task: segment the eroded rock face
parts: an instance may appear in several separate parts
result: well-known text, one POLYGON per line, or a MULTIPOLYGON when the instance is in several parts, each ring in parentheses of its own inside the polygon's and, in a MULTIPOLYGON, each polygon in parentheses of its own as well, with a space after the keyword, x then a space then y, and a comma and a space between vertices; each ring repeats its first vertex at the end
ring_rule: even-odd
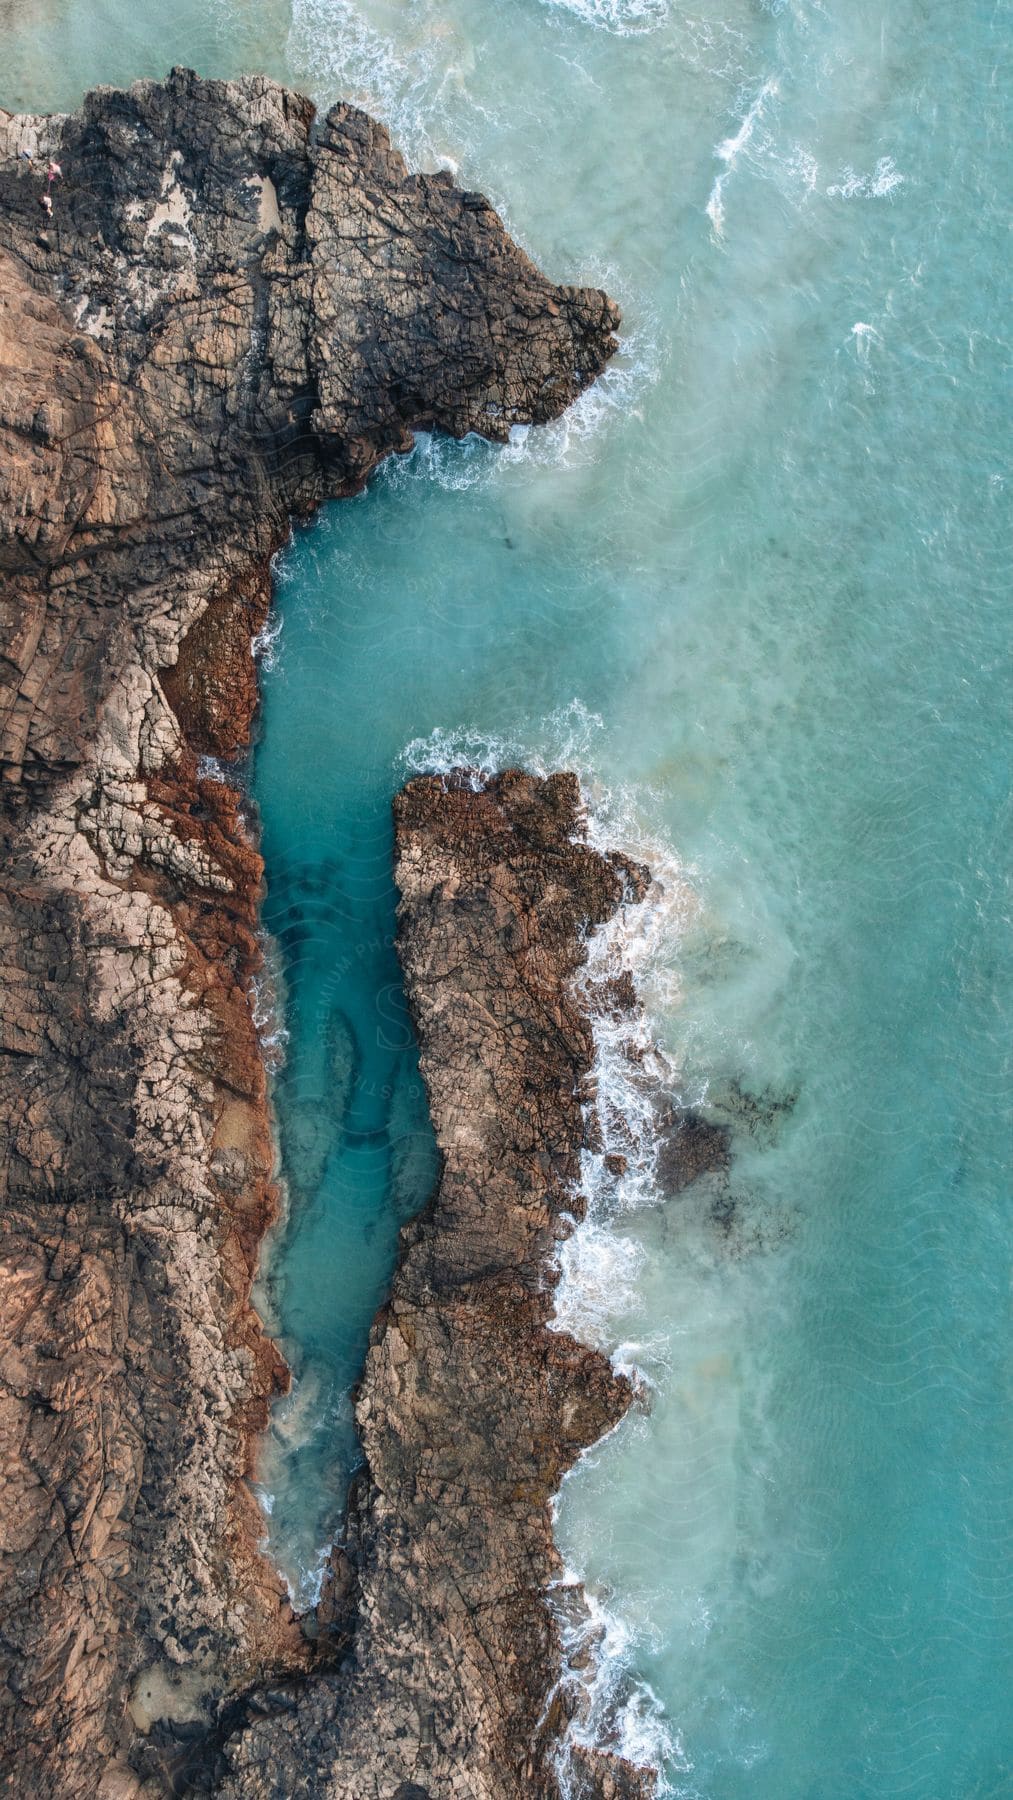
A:
MULTIPOLYGON (((230 1800, 280 1800, 299 1791, 329 1800, 406 1800, 407 1795, 459 1800, 548 1800, 559 1792, 556 1760, 575 1696, 563 1680, 560 1634, 546 1601, 546 1586, 560 1573, 548 1502, 579 1453, 622 1418, 634 1395, 603 1354, 550 1327, 555 1249, 571 1215, 581 1216, 580 1153, 589 1128, 592 1022, 572 980, 585 958, 586 932, 644 894, 648 873, 619 855, 605 856, 585 845, 577 777, 508 772, 481 783, 463 772, 411 781, 395 800, 400 953, 443 1167, 439 1188, 428 1208, 404 1229, 390 1299, 374 1324, 356 1414, 367 1464, 353 1494, 347 1535, 351 1643, 342 1668, 305 1686, 297 1705, 255 1725, 226 1746, 230 1800)), ((654 1793, 653 1776, 615 1757, 584 1751, 570 1765, 570 1792, 604 1800, 631 1800, 654 1793)))
POLYGON ((267 613, 270 558, 296 516, 361 485, 382 455, 408 446, 416 423, 502 438, 512 422, 550 418, 602 369, 619 316, 605 295, 545 282, 484 202, 439 177, 410 176, 379 125, 342 106, 315 129, 310 103, 261 78, 217 84, 176 69, 167 81, 93 93, 71 117, 0 117, 0 775, 2 779, 0 1186, 3 1201, 0 1444, 6 1491, 0 1530, 0 1779, 16 1794, 125 1797, 182 1781, 173 1737, 159 1750, 159 1718, 199 1735, 238 1689, 303 1670, 312 1654, 256 1545, 259 1524, 243 1483, 253 1436, 286 1372, 248 1302, 260 1242, 275 1209, 264 1073, 250 1013, 260 864, 230 785, 208 777, 201 755, 233 756, 248 743, 257 692, 250 640, 267 613), (37 206, 48 156, 63 166, 51 224, 37 206))

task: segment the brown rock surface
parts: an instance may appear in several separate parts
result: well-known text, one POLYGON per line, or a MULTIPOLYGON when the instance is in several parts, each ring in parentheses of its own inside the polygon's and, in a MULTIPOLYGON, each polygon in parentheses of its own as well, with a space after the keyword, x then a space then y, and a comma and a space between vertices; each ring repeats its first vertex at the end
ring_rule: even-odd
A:
POLYGON ((166 82, 92 93, 74 116, 0 118, 0 773, 2 780, 0 1100, 0 1448, 6 1493, 0 1532, 0 1780, 8 1793, 117 1797, 168 1791, 179 1734, 204 1732, 234 1691, 304 1666, 310 1653, 256 1544, 258 1526, 243 1482, 251 1438, 285 1372, 248 1302, 259 1243, 275 1208, 264 1077, 250 1006, 260 868, 232 789, 201 771, 201 754, 232 754, 248 742, 257 689, 249 638, 268 608, 269 560, 295 516, 355 487, 421 423, 502 438, 511 423, 553 417, 601 368, 615 346, 616 310, 602 293, 550 285, 508 238, 488 205, 439 176, 409 176, 382 128, 346 106, 315 122, 310 103, 261 78, 217 84, 176 69, 166 82), (40 232, 39 179, 18 153, 62 163, 53 223, 40 232))
MULTIPOLYGON (((229 1800, 280 1800, 300 1792, 326 1799, 547 1800, 557 1794, 561 1734, 579 1699, 564 1676, 560 1633, 545 1596, 561 1565, 553 1542, 550 1500, 580 1452, 618 1422, 633 1401, 632 1388, 601 1353, 550 1327, 554 1252, 569 1217, 584 1212, 579 1180, 594 1049, 590 1018, 574 984, 588 930, 646 891, 647 872, 618 855, 604 856, 584 844, 579 782, 570 773, 540 779, 514 770, 476 784, 467 773, 414 779, 395 799, 400 952, 442 1164, 440 1187, 429 1206, 404 1229, 390 1298, 374 1324, 356 1412, 366 1463, 352 1496, 347 1541, 358 1620, 344 1666, 305 1685, 296 1705, 250 1727, 227 1746, 229 1800)), ((600 1800, 643 1800, 655 1791, 652 1774, 615 1757, 584 1750, 568 1761, 570 1793, 600 1800)))

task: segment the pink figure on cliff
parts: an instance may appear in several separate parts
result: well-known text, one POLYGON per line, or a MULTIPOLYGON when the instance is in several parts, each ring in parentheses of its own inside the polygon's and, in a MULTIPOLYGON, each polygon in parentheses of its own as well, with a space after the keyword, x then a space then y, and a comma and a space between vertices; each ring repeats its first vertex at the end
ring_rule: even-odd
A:
POLYGON ((47 179, 50 187, 56 178, 62 179, 62 168, 56 161, 51 159, 48 164, 47 169, 47 179))

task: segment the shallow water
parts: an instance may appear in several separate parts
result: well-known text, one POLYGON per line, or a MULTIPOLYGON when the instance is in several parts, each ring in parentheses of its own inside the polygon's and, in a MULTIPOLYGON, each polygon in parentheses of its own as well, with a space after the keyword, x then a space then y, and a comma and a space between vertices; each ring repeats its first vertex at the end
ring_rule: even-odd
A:
POLYGON ((277 639, 255 768, 289 1041, 275 1090, 292 1215, 273 1258, 269 1298, 299 1377, 265 1457, 272 1546, 302 1593, 340 1508, 352 1442, 347 1397, 403 1217, 432 1180, 433 1151, 391 949, 388 798, 407 770, 458 754, 576 763, 610 830, 656 846, 670 900, 640 974, 679 1087, 737 1128, 731 1185, 595 1221, 570 1258, 562 1304, 653 1383, 651 1411, 631 1419, 564 1484, 558 1531, 606 1614, 612 1696, 628 1746, 665 1747, 668 1781, 686 1800, 987 1800, 1013 1790, 1011 1707, 1008 1157, 1008 483, 999 220, 1002 197, 1004 8, 930 0, 731 0, 678 7, 663 0, 405 0, 162 7, 52 3, 6 21, 6 104, 70 104, 84 85, 191 61, 210 74, 257 64, 328 97, 342 91, 372 104, 420 165, 445 161, 492 195, 525 245, 556 278, 604 281, 625 308, 625 355, 568 420, 499 451, 429 441, 299 536, 279 564, 277 639))

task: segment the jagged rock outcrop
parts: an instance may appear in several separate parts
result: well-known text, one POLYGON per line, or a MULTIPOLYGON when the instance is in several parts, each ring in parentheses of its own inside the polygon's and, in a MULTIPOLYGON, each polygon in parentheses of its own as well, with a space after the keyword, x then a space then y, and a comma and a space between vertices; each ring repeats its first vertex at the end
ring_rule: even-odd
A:
POLYGON ((112 1800, 169 1790, 179 1731, 160 1754, 158 1718, 200 1735, 233 1694, 268 1676, 297 1675, 312 1654, 256 1545, 258 1526, 243 1482, 251 1441, 285 1372, 248 1302, 259 1244, 275 1208, 264 1074, 250 1011, 260 866, 231 786, 210 776, 202 756, 235 756, 248 742, 257 689, 250 643, 268 608, 269 560, 295 517, 357 486, 421 424, 503 438, 512 423, 549 419, 598 373, 615 346, 616 311, 604 294, 547 283, 479 196, 458 192, 447 176, 410 176, 381 127, 344 105, 317 122, 308 102, 261 78, 217 84, 176 69, 166 82, 91 93, 77 115, 0 118, 0 773, 2 780, 0 1151, 0 1442, 6 1499, 0 1529, 0 1778, 11 1793, 112 1800), (50 155, 62 166, 51 222, 38 206, 50 155))
MULTIPOLYGON (((561 1569, 552 1534, 550 1500, 577 1455, 623 1418, 634 1394, 603 1354, 552 1328, 554 1254, 574 1215, 581 1217, 580 1154, 593 1130, 593 1026, 573 979, 586 957, 586 933, 647 890, 648 872, 619 855, 604 856, 584 843, 579 784, 572 773, 541 779, 514 770, 482 781, 461 772, 411 781, 395 800, 400 952, 442 1164, 440 1187, 427 1209, 404 1229, 390 1298, 374 1324, 356 1412, 366 1461, 350 1506, 346 1573, 352 1640, 342 1667, 304 1687, 296 1705, 250 1727, 226 1747, 228 1800, 283 1800, 299 1792, 333 1800, 523 1800, 560 1794, 557 1771, 563 1730, 578 1701, 578 1687, 564 1678, 561 1639, 545 1591, 561 1569)), ((568 1763, 570 1793, 619 1800, 653 1794, 653 1775, 616 1757, 585 1751, 568 1763)))

